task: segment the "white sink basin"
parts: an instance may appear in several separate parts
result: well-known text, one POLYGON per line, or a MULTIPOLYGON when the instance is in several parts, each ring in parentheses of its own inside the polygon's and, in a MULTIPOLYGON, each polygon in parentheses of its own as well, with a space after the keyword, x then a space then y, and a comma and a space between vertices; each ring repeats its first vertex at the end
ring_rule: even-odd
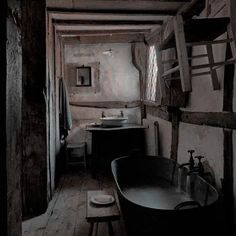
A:
POLYGON ((104 118, 100 118, 101 122, 101 125, 104 127, 118 127, 123 126, 124 122, 125 124, 128 119, 128 117, 102 117, 104 118))

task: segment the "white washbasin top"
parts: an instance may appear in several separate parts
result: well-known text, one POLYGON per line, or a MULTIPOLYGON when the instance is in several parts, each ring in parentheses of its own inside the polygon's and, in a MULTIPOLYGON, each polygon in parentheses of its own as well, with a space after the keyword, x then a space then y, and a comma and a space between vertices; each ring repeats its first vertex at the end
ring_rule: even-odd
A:
POLYGON ((128 119, 128 117, 103 117, 101 118, 100 119, 100 120, 109 121, 123 121, 128 119))

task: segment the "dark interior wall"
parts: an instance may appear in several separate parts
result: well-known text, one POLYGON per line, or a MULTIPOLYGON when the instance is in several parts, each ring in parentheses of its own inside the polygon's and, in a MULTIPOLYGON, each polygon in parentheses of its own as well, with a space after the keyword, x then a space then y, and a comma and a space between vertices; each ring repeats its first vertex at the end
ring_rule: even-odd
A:
POLYGON ((20 37, 21 32, 19 14, 20 16, 21 9, 20 0, 1 1, 1 41, 1 59, 0 63, 1 69, 1 74, 0 78, 1 82, 0 91, 0 144, 1 148, 0 173, 0 236, 10 236, 21 235, 21 114, 22 92, 21 80, 22 78, 22 56, 20 37))
POLYGON ((22 15, 23 37, 22 45, 23 51, 22 55, 23 59, 23 110, 22 114, 23 124, 22 122, 23 141, 22 175, 23 191, 23 210, 24 216, 40 214, 46 209, 47 205, 47 148, 46 139, 47 135, 46 120, 46 104, 44 95, 46 90, 45 88, 46 80, 46 37, 45 0, 22 0, 22 15))

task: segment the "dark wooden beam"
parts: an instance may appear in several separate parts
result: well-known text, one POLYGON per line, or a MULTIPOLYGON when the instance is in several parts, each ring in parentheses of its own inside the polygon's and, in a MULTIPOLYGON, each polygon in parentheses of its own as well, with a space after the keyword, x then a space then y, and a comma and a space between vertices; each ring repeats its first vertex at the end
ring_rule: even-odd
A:
MULTIPOLYGON (((203 125, 221 128, 234 129, 236 129, 236 113, 234 112, 198 112, 180 111, 180 115, 179 120, 180 122, 198 125, 203 125)), ((145 101, 144 104, 146 105, 147 109, 147 113, 151 114, 158 117, 171 122, 171 118, 168 112, 163 110, 163 108, 157 104, 150 102, 145 101)))
POLYGON ((135 108, 140 106, 140 101, 102 101, 98 102, 70 102, 70 105, 74 106, 83 107, 100 108, 106 108, 110 109, 117 108, 135 108))
POLYGON ((226 222, 228 232, 233 232, 234 218, 234 204, 233 181, 234 183, 233 177, 234 173, 233 172, 233 132, 231 129, 225 129, 223 130, 224 138, 224 146, 223 150, 224 156, 224 177, 222 183, 222 190, 224 202, 224 210, 225 224, 226 222))
MULTIPOLYGON (((235 65, 233 64, 226 64, 224 68, 224 78, 223 96, 223 111, 232 112, 233 112, 233 96, 234 78, 234 71, 235 65)), ((228 59, 232 58, 232 53, 230 48, 230 44, 227 44, 226 51, 226 60, 228 57, 228 59)))
POLYGON ((146 33, 150 32, 150 29, 121 29, 117 30, 57 30, 57 33, 64 36, 69 35, 75 36, 86 35, 95 35, 93 36, 102 35, 106 35, 123 34, 137 34, 146 33))
POLYGON ((152 12, 158 13, 164 15, 168 14, 173 15, 188 1, 184 0, 185 1, 159 1, 151 0, 147 1, 143 0, 129 1, 115 1, 109 0, 103 1, 105 0, 95 1, 97 0, 92 1, 80 0, 61 0, 60 2, 56 0, 48 0, 47 5, 48 9, 54 10, 58 9, 79 11, 94 12, 104 12, 104 13, 108 12, 113 13, 111 12, 128 13, 133 12, 138 13, 136 12, 143 13, 152 12))
MULTIPOLYGON (((227 228, 228 228, 230 233, 233 228, 234 222, 234 190, 233 192, 234 187, 233 185, 234 179, 234 175, 233 160, 234 156, 233 151, 233 132, 232 128, 223 130, 224 138, 224 144, 223 148, 224 152, 224 175, 222 186, 223 197, 224 197, 225 216, 227 228)), ((224 79, 223 102, 223 111, 230 112, 228 113, 233 114, 233 99, 234 77, 235 65, 225 65, 224 72, 224 79)), ((232 54, 230 44, 227 44, 226 49, 225 60, 232 58, 232 54)))
POLYGON ((1 84, 0 89, 0 102, 1 100, 0 107, 0 145, 1 149, 0 168, 0 226, 0 235, 4 236, 8 235, 7 232, 7 221, 8 217, 7 210, 7 167, 6 162, 7 144, 6 139, 7 141, 6 120, 6 113, 7 109, 6 104, 6 92, 7 62, 6 50, 7 34, 7 15, 6 17, 7 9, 7 1, 3 0, 1 4, 0 13, 0 22, 2 22, 0 38, 0 81, 1 84))
POLYGON ((46 83, 46 17, 45 12, 46 4, 46 0, 34 1, 22 0, 22 16, 23 38, 22 42, 23 84, 23 100, 22 123, 22 140, 21 140, 23 147, 22 170, 23 200, 24 217, 40 214, 46 211, 47 205, 47 151, 47 113, 46 104, 44 95, 46 83))
POLYGON ((160 20, 145 20, 141 21, 135 20, 126 20, 122 19, 118 20, 97 20, 59 20, 53 19, 53 23, 56 24, 60 24, 67 25, 65 24, 71 25, 69 24, 77 25, 75 24, 82 25, 153 25, 157 24, 158 25, 162 25, 164 21, 160 20))
POLYGON ((226 112, 195 112, 181 111, 181 115, 180 120, 181 122, 199 125, 204 125, 216 127, 227 128, 232 129, 236 129, 236 113, 226 112))
POLYGON ((205 7, 205 4, 206 0, 194 0, 190 1, 191 2, 185 4, 179 9, 178 14, 182 14, 185 19, 189 19, 193 17, 194 15, 198 15, 202 12, 205 7))
POLYGON ((91 20, 96 21, 118 21, 122 20, 127 21, 164 21, 170 17, 165 15, 151 14, 134 14, 136 13, 130 14, 124 14, 126 13, 121 14, 116 12, 112 13, 98 13, 78 12, 80 11, 75 12, 65 11, 67 12, 62 11, 58 11, 52 12, 54 11, 48 11, 48 13, 52 19, 57 20, 78 20, 87 21, 91 20))
POLYGON ((169 113, 165 108, 166 107, 162 107, 154 103, 146 101, 144 101, 144 105, 146 106, 146 113, 156 117, 158 117, 162 119, 167 121, 171 121, 171 117, 169 113))
POLYGON ((62 37, 65 44, 74 44, 78 43, 83 44, 87 44, 106 43, 124 43, 139 42, 143 42, 144 40, 144 35, 142 34, 118 34, 112 35, 114 34, 110 35, 105 35, 87 36, 82 36, 84 35, 69 37, 70 36, 66 36, 62 37))
MULTIPOLYGON (((141 43, 132 43, 131 47, 132 61, 132 62, 139 72, 140 92, 141 101, 145 100, 144 99, 145 93, 145 81, 147 68, 147 56, 148 50, 145 44, 143 42, 141 43)), ((141 104, 141 119, 145 118, 146 116, 143 101, 141 104)))
POLYGON ((173 159, 177 161, 178 152, 179 136, 179 111, 180 110, 176 109, 171 112, 172 131, 171 146, 171 151, 170 155, 171 159, 173 159))

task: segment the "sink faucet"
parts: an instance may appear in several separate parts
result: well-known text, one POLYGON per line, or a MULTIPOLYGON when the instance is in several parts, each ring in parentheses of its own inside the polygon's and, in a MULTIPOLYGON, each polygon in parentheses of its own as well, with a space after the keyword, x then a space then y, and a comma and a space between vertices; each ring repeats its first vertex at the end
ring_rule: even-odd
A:
POLYGON ((120 112, 120 116, 123 117, 124 117, 124 114, 122 110, 120 112))
POLYGON ((102 111, 101 116, 101 117, 105 117, 105 115, 104 111, 102 111))
POLYGON ((181 164, 179 168, 181 168, 185 166, 189 166, 189 170, 192 171, 194 168, 194 164, 193 153, 196 151, 192 150, 188 150, 188 153, 190 153, 190 157, 189 162, 181 164))

